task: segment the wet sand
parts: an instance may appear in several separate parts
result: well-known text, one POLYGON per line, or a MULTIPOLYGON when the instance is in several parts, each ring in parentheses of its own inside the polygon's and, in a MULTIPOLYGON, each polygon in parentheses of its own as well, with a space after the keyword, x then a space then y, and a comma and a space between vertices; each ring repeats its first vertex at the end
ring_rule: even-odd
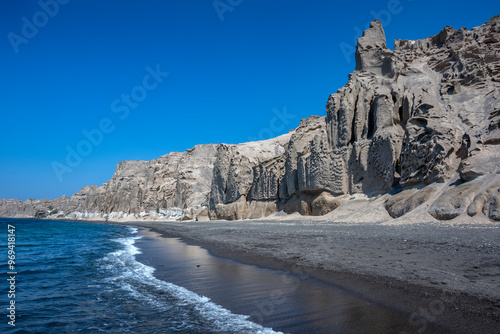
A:
MULTIPOLYGON (((407 315, 392 309, 371 303, 370 301, 334 285, 323 282, 307 275, 295 274, 286 271, 267 269, 211 255, 208 251, 198 246, 189 245, 177 238, 164 238, 155 232, 142 228, 138 232, 145 237, 135 242, 142 252, 137 258, 141 262, 156 268, 155 277, 184 287, 203 296, 207 296, 214 302, 236 313, 250 316, 250 320, 284 333, 393 333, 409 332, 413 329, 407 320, 407 315)), ((441 333, 437 329, 428 327, 428 333, 441 333)))
MULTIPOLYGON (((280 269, 297 273, 301 284, 311 279, 318 279, 372 304, 404 314, 409 327, 401 331, 397 325, 391 330, 386 329, 378 332, 397 333, 497 333, 500 326, 500 228, 496 225, 456 225, 431 223, 392 225, 373 223, 334 223, 301 220, 275 221, 253 220, 233 222, 220 221, 200 222, 129 222, 120 224, 149 228, 167 237, 179 237, 190 244, 202 246, 215 255, 266 268, 280 269)), ((239 313, 248 314, 254 312, 250 307, 239 313)), ((155 259, 155 268, 161 264, 161 256, 155 259)))

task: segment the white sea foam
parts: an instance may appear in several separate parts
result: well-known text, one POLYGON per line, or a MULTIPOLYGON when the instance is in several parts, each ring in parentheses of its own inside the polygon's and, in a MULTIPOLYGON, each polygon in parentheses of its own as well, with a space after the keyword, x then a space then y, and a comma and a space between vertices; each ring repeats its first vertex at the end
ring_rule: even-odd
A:
MULTIPOLYGON (((212 302, 206 297, 197 294, 180 286, 157 279, 154 275, 154 268, 141 263, 135 259, 135 255, 140 254, 140 250, 135 245, 135 241, 141 238, 141 235, 113 240, 125 246, 122 249, 108 254, 103 259, 103 269, 112 271, 114 275, 107 281, 126 291, 136 300, 146 302, 150 305, 162 311, 170 310, 173 306, 177 308, 182 307, 201 317, 217 332, 244 333, 259 333, 264 334, 279 333, 248 320, 249 316, 234 314, 228 310, 212 302)), ((189 328, 189 324, 184 322, 178 325, 183 328, 189 328)))
POLYGON ((138 228, 129 226, 126 227, 128 228, 130 233, 133 234, 137 234, 138 232, 138 228))

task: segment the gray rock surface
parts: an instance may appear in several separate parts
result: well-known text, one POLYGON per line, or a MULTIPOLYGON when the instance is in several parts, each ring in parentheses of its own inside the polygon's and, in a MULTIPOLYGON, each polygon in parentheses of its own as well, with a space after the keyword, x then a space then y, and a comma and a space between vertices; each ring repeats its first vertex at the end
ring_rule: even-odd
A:
POLYGON ((291 137, 286 150, 285 173, 285 177, 284 175, 286 185, 280 193, 280 198, 285 199, 300 195, 302 189, 300 189, 299 182, 303 184, 307 182, 303 178, 299 180, 298 170, 302 157, 310 153, 311 147, 311 143, 315 137, 324 132, 325 126, 325 118, 323 117, 312 116, 301 121, 298 128, 295 131, 291 137))
POLYGON ((221 144, 217 152, 209 200, 211 217, 223 219, 242 219, 248 207, 247 200, 272 200, 278 198, 279 186, 281 182, 284 162, 280 162, 285 152, 285 148, 293 132, 269 140, 232 145, 221 144))
POLYGON ((500 181, 500 174, 489 174, 458 185, 452 184, 433 202, 429 209, 429 213, 437 219, 442 220, 452 219, 466 212, 469 216, 473 217, 481 213, 492 220, 499 220, 498 212, 500 181))
POLYGON ((435 201, 429 209, 429 213, 435 218, 439 220, 448 220, 457 217, 466 211, 469 206, 473 201, 480 188, 480 184, 473 182, 470 182, 455 186, 448 190, 435 201))
POLYGON ((334 210, 343 204, 348 200, 346 197, 340 196, 333 196, 330 192, 325 191, 320 194, 314 198, 311 202, 311 214, 315 216, 321 216, 326 214, 334 210))
POLYGON ((425 187, 420 189, 416 188, 410 188, 403 191, 387 199, 385 203, 385 207, 389 214, 394 218, 400 217, 413 210, 419 206, 426 202, 436 193, 437 189, 436 185, 429 185, 425 187))
POLYGON ((17 210, 12 210, 12 200, 0 200, 0 214, 9 216, 22 215, 34 216, 37 210, 47 210, 50 205, 68 214, 75 212, 73 216, 81 218, 101 218, 112 213, 121 213, 120 217, 138 218, 150 212, 154 212, 164 217, 171 215, 164 210, 171 208, 185 208, 207 204, 212 182, 213 171, 218 145, 211 144, 197 146, 184 152, 174 152, 151 161, 126 161, 118 163, 115 173, 111 179, 99 187, 94 185, 86 186, 69 198, 64 197, 50 201, 46 200, 39 201, 29 200, 18 206, 17 210), (89 215, 90 211, 97 213, 89 215))
POLYGON ((470 183, 477 183, 481 185, 481 190, 477 194, 472 202, 467 209, 467 214, 470 216, 474 216, 482 212, 487 217, 494 221, 500 221, 500 174, 491 174, 469 182, 470 183))
POLYGON ((41 211, 48 216, 67 215, 82 218, 101 218, 107 215, 118 218, 169 219, 236 219, 257 218, 283 210, 288 213, 298 212, 304 215, 324 215, 342 205, 344 199, 357 194, 373 197, 388 193, 396 187, 402 187, 403 191, 387 199, 383 205, 392 217, 401 217, 427 202, 430 214, 437 219, 452 219, 467 212, 471 217, 481 213, 492 220, 500 220, 498 186, 486 188, 482 180, 495 178, 500 172, 500 18, 494 18, 481 26, 470 30, 445 27, 439 34, 419 40, 396 40, 393 51, 387 48, 384 30, 376 19, 358 40, 356 51, 356 66, 346 85, 328 98, 325 117, 313 116, 301 121, 297 129, 273 139, 236 145, 222 144, 199 145, 185 152, 175 152, 151 161, 127 161, 119 163, 113 177, 101 186, 85 187, 69 198, 64 197, 54 200, 0 201, 0 214, 10 216, 32 216, 41 211), (440 188, 458 178, 463 184, 440 188), (424 187, 434 183, 436 187, 424 187))

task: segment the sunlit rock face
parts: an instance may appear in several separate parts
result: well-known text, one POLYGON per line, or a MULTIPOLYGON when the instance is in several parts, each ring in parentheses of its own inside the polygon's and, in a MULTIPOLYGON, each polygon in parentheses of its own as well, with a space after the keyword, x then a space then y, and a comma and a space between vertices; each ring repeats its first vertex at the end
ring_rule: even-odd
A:
POLYGON ((288 213, 298 212, 304 215, 321 215, 331 212, 359 193, 372 197, 389 193, 394 194, 383 204, 390 215, 397 219, 427 202, 430 214, 437 219, 452 219, 463 214, 473 216, 481 214, 493 220, 500 220, 499 178, 500 162, 500 18, 494 18, 481 26, 470 30, 445 27, 439 34, 420 40, 395 40, 394 51, 388 48, 383 28, 378 20, 374 21, 358 40, 355 69, 345 86, 329 97, 326 106, 326 116, 312 116, 301 121, 297 128, 284 135, 266 140, 235 145, 223 144, 199 145, 185 152, 175 152, 151 161, 127 161, 119 163, 113 177, 101 186, 86 186, 69 198, 64 196, 54 200, 0 200, 0 216, 40 216, 97 219, 111 218, 118 219, 242 219, 263 217, 282 210, 288 213))

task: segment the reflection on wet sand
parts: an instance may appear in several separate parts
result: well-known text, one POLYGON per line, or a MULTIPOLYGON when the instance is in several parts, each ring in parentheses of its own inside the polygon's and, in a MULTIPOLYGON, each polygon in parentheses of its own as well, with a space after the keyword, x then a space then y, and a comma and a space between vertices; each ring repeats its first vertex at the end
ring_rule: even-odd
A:
MULTIPOLYGON (((228 259, 213 256, 204 248, 189 245, 177 239, 160 237, 157 233, 142 229, 140 233, 145 237, 136 243, 144 253, 138 256, 138 260, 156 268, 155 277, 173 283, 205 296, 235 313, 249 315, 251 320, 276 330, 292 333, 387 333, 414 332, 415 328, 410 326, 407 315, 371 303, 366 299, 351 294, 333 285, 303 275, 277 270, 272 270, 244 264, 228 259)), ((432 333, 431 327, 425 333, 432 333)))

